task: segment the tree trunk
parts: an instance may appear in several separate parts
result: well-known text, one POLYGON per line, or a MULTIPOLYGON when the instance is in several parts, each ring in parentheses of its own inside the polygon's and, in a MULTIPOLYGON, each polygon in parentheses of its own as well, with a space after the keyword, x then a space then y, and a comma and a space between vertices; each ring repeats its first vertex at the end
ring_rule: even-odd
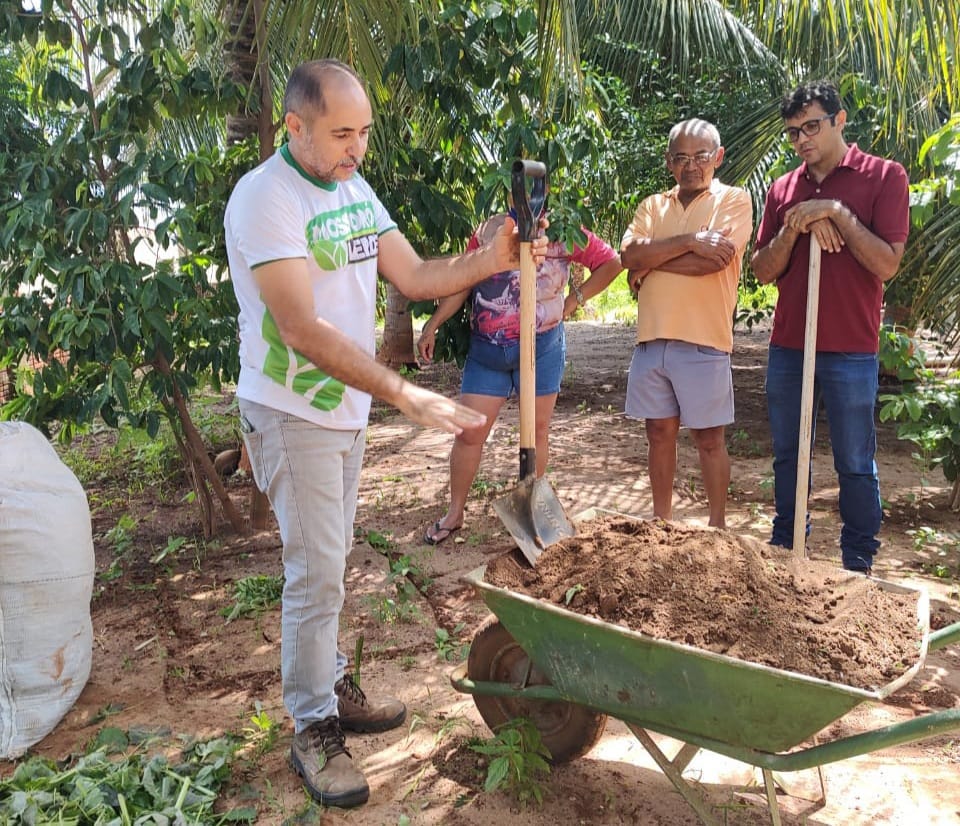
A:
POLYGON ((396 369, 403 367, 415 370, 418 366, 414 349, 413 328, 412 317, 408 309, 409 300, 391 283, 387 281, 385 319, 383 339, 377 358, 381 363, 396 369))
MULTIPOLYGON (((205 538, 211 538, 216 532, 213 504, 213 495, 219 500, 223 513, 235 531, 242 533, 244 529, 244 522, 229 496, 216 470, 199 433, 192 421, 186 402, 174 379, 172 385, 172 397, 165 398, 163 405, 166 410, 190 479, 200 507, 205 538)), ((158 356, 154 364, 155 368, 170 378, 170 366, 162 356, 158 356)))
POLYGON ((263 28, 265 19, 264 0, 238 1, 228 10, 228 25, 231 37, 227 49, 226 60, 227 74, 232 81, 249 91, 242 111, 226 116, 227 144, 241 143, 253 135, 259 135, 259 157, 264 160, 273 154, 277 127, 273 120, 272 86, 266 52, 263 28))
MULTIPOLYGON (((226 61, 228 76, 235 82, 248 90, 246 104, 240 112, 227 116, 226 121, 228 145, 243 142, 255 134, 259 136, 259 157, 262 162, 272 155, 278 126, 273 120, 272 86, 264 30, 265 15, 264 0, 235 0, 235 4, 227 10, 229 31, 231 36, 227 49, 226 61)), ((259 531, 266 527, 269 510, 268 498, 253 484, 250 495, 249 518, 251 527, 259 531)), ((245 444, 241 442, 240 468, 252 479, 252 470, 245 444)))

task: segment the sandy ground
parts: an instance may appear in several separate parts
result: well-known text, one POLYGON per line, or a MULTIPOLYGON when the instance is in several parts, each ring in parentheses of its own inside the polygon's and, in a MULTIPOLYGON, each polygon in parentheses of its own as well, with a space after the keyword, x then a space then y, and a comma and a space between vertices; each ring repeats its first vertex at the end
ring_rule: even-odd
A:
MULTIPOLYGON (((588 755, 555 768, 543 782, 544 803, 522 807, 507 794, 482 792, 482 768, 465 740, 491 737, 471 696, 455 692, 448 677, 491 614, 462 576, 488 561, 508 538, 490 503, 509 492, 517 471, 517 411, 510 403, 490 439, 463 530, 437 548, 422 543, 423 531, 444 512, 450 437, 411 425, 388 408, 374 406, 354 551, 349 561, 341 646, 349 652, 363 634, 362 684, 370 694, 393 693, 409 705, 407 724, 389 733, 348 737, 348 745, 371 783, 371 800, 356 811, 323 810, 310 803, 287 762, 292 727, 282 707, 279 677, 279 610, 227 623, 219 611, 229 603, 232 583, 244 576, 281 573, 279 540, 272 521, 265 532, 205 544, 197 538, 158 566, 148 560, 172 536, 194 536, 196 515, 178 496, 111 496, 110 481, 91 491, 100 572, 115 558, 103 535, 125 511, 138 514, 135 547, 122 561, 123 577, 102 583, 92 607, 95 635, 93 673, 75 708, 33 752, 60 759, 91 741, 109 707, 109 725, 150 727, 199 738, 244 730, 258 701, 282 729, 273 749, 237 769, 232 802, 256 800, 260 824, 341 823, 359 826, 520 823, 538 826, 565 824, 696 824, 697 817, 624 722, 611 717, 597 746, 588 755), (417 587, 399 599, 396 572, 402 568, 417 587)), ((642 517, 651 515, 643 427, 621 414, 633 331, 578 321, 568 327, 568 369, 555 418, 549 480, 569 514, 595 506, 642 517)), ((960 723, 957 731, 890 748, 865 747, 861 755, 823 766, 827 800, 817 803, 819 784, 815 769, 779 777, 784 824, 954 824, 960 822, 960 723)), ((948 487, 940 474, 924 481, 907 447, 882 427, 879 461, 887 517, 876 576, 928 589, 937 626, 959 620, 957 579, 933 575, 937 564, 959 571, 958 518, 944 507, 948 487)), ((728 520, 731 531, 766 540, 772 514, 772 480, 763 393, 766 330, 737 334, 735 362, 737 421, 727 433, 734 466, 728 520)), ((918 675, 886 702, 862 704, 815 736, 825 743, 959 705, 960 644, 930 653, 918 675)), ((702 751, 684 771, 722 824, 770 823, 762 797, 735 789, 759 780, 755 768, 702 751)), ((836 486, 823 422, 815 450, 810 557, 839 565, 836 486)), ((676 485, 676 519, 705 526, 707 513, 692 443, 682 434, 676 485)), ((456 396, 458 373, 449 364, 424 369, 416 381, 456 396)), ((230 486, 241 508, 249 503, 249 484, 233 476, 230 486)), ((652 732, 652 739, 671 757, 682 744, 652 732)))

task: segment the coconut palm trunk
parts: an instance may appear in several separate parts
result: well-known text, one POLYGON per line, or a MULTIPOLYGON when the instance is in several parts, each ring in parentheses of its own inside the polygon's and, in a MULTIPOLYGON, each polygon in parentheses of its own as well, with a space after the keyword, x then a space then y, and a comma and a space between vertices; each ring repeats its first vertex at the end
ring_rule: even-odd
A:
MULTIPOLYGON (((259 156, 262 162, 274 153, 277 127, 273 117, 273 97, 264 27, 265 21, 264 0, 236 1, 226 9, 228 29, 231 35, 227 45, 226 62, 228 75, 235 83, 248 90, 243 109, 226 117, 227 142, 231 144, 243 143, 256 134, 259 139, 259 156)), ((249 515, 250 526, 257 531, 266 527, 269 510, 268 498, 253 485, 250 492, 249 515)), ((252 480, 252 469, 245 444, 241 443, 240 467, 252 480)))
POLYGON ((414 349, 412 318, 408 308, 409 301, 392 283, 386 282, 386 303, 383 341, 377 355, 378 361, 395 369, 403 367, 414 369, 418 366, 414 349))

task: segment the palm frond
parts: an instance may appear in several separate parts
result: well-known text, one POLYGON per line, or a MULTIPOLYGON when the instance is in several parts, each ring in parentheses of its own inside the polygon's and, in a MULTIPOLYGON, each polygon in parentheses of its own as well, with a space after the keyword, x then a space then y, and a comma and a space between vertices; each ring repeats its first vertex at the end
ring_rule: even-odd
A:
POLYGON ((577 2, 578 23, 582 34, 584 56, 621 77, 630 85, 641 83, 647 66, 638 58, 638 52, 648 51, 676 69, 681 77, 687 77, 704 62, 714 62, 730 66, 737 65, 760 74, 777 71, 779 65, 775 55, 746 25, 717 0, 694 2, 683 0, 620 1, 596 6, 587 0, 577 2))
POLYGON ((811 3, 807 0, 732 0, 729 6, 779 59, 786 73, 785 87, 824 76, 839 82, 845 77, 861 79, 880 92, 872 115, 878 123, 873 145, 910 163, 925 135, 935 130, 960 101, 960 81, 955 64, 956 47, 960 33, 960 13, 956 4, 929 0, 845 0, 829 3, 811 3))

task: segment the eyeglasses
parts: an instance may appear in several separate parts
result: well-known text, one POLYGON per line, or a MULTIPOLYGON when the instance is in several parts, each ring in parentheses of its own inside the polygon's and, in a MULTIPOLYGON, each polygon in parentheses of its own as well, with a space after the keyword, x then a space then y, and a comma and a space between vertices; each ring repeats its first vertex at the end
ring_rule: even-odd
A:
POLYGON ((783 134, 791 142, 795 142, 799 139, 801 131, 805 136, 814 136, 820 133, 821 129, 821 122, 828 119, 831 121, 831 126, 835 125, 835 121, 836 113, 832 114, 827 114, 821 117, 809 120, 803 123, 798 127, 788 127, 783 130, 783 134))
POLYGON ((680 154, 672 154, 668 153, 668 158, 671 164, 683 168, 693 163, 702 167, 710 163, 716 157, 717 149, 709 152, 703 151, 692 155, 680 154))

